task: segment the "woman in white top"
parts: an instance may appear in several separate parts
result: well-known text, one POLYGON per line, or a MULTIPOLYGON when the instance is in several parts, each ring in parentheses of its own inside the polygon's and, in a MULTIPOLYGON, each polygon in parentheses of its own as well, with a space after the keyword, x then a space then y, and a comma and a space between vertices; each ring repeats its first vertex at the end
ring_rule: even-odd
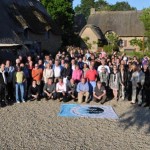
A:
POLYGON ((46 84, 48 78, 53 78, 54 73, 52 68, 50 64, 48 63, 47 62, 46 67, 43 72, 43 79, 46 84))
POLYGON ((59 81, 56 85, 57 98, 61 101, 62 98, 63 102, 67 102, 68 100, 66 92, 66 84, 64 83, 62 78, 59 78, 59 81))

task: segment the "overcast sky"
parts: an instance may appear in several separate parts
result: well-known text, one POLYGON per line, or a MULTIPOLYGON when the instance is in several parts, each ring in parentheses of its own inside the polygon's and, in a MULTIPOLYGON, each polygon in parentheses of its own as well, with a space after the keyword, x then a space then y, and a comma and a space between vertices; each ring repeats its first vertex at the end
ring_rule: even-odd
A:
MULTIPOLYGON (((107 2, 111 4, 115 4, 116 2, 127 1, 132 7, 136 7, 138 11, 139 10, 142 10, 144 8, 150 7, 150 0, 107 0, 107 2)), ((73 5, 74 7, 78 5, 78 3, 79 5, 81 0, 74 0, 73 5)))

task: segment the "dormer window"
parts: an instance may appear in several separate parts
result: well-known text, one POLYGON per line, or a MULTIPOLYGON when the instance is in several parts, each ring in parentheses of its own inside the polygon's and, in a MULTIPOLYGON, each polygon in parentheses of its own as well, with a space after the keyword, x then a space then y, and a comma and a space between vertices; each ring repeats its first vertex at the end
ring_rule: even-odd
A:
POLYGON ((24 35, 25 39, 28 39, 29 38, 28 29, 27 27, 25 30, 24 28, 24 35))
POLYGON ((45 34, 45 39, 49 39, 50 37, 50 30, 48 30, 45 34))

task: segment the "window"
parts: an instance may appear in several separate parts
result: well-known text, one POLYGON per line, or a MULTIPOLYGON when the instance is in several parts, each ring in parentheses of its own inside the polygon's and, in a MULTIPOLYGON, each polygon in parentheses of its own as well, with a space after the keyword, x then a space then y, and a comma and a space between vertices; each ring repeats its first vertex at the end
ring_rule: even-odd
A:
POLYGON ((50 30, 48 30, 45 34, 45 39, 49 39, 50 37, 50 30))
POLYGON ((28 39, 29 38, 28 35, 29 37, 28 33, 28 29, 25 29, 24 31, 24 35, 25 39, 28 39))

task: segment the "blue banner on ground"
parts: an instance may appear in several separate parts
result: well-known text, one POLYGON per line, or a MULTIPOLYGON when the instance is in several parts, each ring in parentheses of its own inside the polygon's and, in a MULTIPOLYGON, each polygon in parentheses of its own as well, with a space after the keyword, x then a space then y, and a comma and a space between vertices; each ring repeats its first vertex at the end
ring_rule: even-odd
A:
POLYGON ((61 109, 59 115, 59 116, 66 117, 84 117, 95 118, 112 119, 119 119, 117 115, 111 106, 107 106, 99 105, 101 106, 96 105, 92 106, 94 105, 88 105, 72 104, 63 104, 61 105, 61 109))

